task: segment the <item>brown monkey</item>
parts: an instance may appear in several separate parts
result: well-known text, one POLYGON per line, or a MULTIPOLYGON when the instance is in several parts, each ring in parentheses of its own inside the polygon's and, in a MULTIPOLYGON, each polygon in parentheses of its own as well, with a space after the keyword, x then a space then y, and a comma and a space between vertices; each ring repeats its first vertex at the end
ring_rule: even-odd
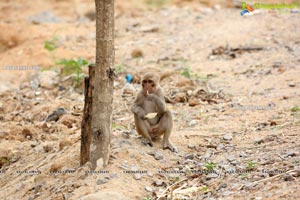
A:
POLYGON ((149 145, 153 147, 152 141, 163 135, 163 149, 169 148, 172 152, 177 152, 177 149, 170 143, 169 139, 172 129, 173 124, 171 112, 167 109, 162 88, 159 85, 159 77, 152 73, 146 73, 142 80, 142 89, 138 94, 132 107, 131 110, 134 114, 134 119, 137 132, 145 138, 146 138, 149 145), (158 113, 155 117, 151 119, 144 117, 149 113, 158 113))

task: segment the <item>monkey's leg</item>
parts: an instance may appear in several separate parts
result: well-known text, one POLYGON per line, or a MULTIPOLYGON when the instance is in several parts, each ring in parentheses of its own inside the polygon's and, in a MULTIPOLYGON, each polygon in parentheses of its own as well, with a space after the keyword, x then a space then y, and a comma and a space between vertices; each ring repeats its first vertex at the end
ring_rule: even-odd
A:
POLYGON ((143 120, 138 117, 139 116, 134 115, 134 119, 136 127, 137 132, 141 135, 146 139, 148 140, 147 142, 152 148, 152 145, 153 147, 152 140, 149 133, 150 127, 150 125, 148 121, 147 120, 143 120))
POLYGON ((177 148, 171 144, 171 142, 169 140, 171 133, 173 125, 172 116, 170 111, 168 109, 161 118, 159 122, 158 130, 157 131, 159 135, 164 134, 163 139, 163 149, 169 149, 173 152, 178 152, 177 148))

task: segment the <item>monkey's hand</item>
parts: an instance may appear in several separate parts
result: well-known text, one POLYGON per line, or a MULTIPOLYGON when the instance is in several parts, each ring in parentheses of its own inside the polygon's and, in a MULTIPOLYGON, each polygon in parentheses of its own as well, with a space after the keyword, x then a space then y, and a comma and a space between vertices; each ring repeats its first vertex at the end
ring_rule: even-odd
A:
POLYGON ((143 109, 139 109, 137 113, 136 113, 139 118, 143 120, 147 119, 145 117, 145 113, 143 109))
POLYGON ((155 101, 157 98, 157 96, 153 94, 149 94, 148 96, 147 94, 147 100, 151 101, 155 101))

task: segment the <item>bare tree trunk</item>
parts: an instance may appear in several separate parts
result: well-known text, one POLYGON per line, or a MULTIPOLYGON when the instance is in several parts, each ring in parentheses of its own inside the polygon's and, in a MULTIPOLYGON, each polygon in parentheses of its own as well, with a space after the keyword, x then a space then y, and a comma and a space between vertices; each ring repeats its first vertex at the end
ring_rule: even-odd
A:
POLYGON ((113 80, 114 72, 113 74, 114 58, 114 0, 95 0, 96 8, 96 60, 95 75, 93 95, 93 103, 91 129, 90 161, 93 169, 100 169, 104 167, 108 164, 110 153, 111 127, 112 115, 113 89, 113 80))

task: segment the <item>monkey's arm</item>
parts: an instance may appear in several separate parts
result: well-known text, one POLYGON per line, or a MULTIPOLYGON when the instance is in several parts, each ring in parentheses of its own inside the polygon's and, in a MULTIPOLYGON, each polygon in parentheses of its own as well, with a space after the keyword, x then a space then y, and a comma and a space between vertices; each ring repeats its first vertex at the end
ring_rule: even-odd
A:
POLYGON ((144 119, 145 119, 145 113, 143 108, 142 107, 142 103, 144 102, 144 98, 142 93, 139 93, 137 96, 133 105, 131 108, 131 112, 132 112, 138 116, 139 118, 144 119))

